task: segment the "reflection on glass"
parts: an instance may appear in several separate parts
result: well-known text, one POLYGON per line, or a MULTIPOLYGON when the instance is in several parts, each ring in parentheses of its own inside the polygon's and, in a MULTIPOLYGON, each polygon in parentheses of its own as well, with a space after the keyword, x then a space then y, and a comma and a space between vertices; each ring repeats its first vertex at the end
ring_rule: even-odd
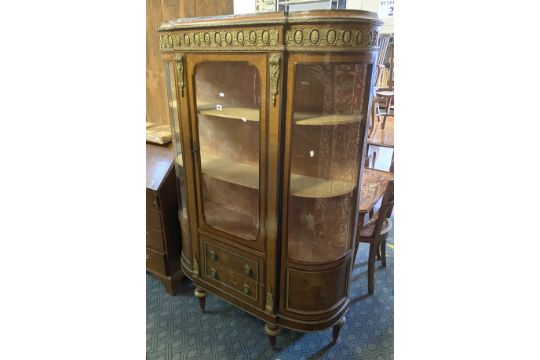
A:
POLYGON ((257 238, 259 223, 259 148, 260 82, 258 70, 247 62, 207 62, 198 65, 195 70, 196 99, 202 180, 202 192, 204 216, 206 224, 244 239, 253 240, 257 238))
POLYGON ((367 68, 366 64, 303 64, 296 67, 296 79, 294 95, 290 189, 288 215, 288 255, 291 259, 308 262, 326 262, 340 257, 346 252, 350 244, 356 211, 353 207, 355 200, 354 196, 359 184, 358 178, 360 162, 359 152, 362 142, 360 131, 366 82, 367 68))
MULTIPOLYGON (((175 150, 176 158, 182 159, 182 148, 180 132, 180 125, 178 115, 178 113, 175 86, 174 69, 175 69, 173 62, 168 62, 165 67, 169 115, 172 133, 173 146, 175 150)), ((182 251, 187 259, 191 258, 189 242, 190 237, 187 207, 186 187, 185 174, 184 169, 177 160, 175 167, 177 183, 179 206, 179 217, 182 239, 182 251)))

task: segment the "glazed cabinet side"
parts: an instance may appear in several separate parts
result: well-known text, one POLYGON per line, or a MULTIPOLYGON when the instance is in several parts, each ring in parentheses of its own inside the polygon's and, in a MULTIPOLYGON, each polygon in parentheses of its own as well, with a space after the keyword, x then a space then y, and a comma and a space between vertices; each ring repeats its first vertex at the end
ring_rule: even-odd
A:
POLYGON ((353 263, 360 183, 366 138, 367 118, 375 54, 369 53, 356 55, 327 53, 321 54, 291 53, 287 63, 287 95, 285 115, 285 130, 281 224, 281 255, 279 321, 283 326, 309 331, 324 329, 337 323, 348 309, 350 279, 353 263))
POLYGON ((190 215, 196 212, 196 204, 192 166, 191 150, 189 113, 188 108, 188 94, 186 86, 186 74, 185 63, 187 54, 183 53, 170 53, 161 55, 164 62, 171 127, 173 134, 173 141, 175 152, 175 170, 177 181, 179 208, 178 215, 181 230, 182 244, 181 263, 183 272, 190 278, 198 277, 199 272, 196 231, 197 227, 197 217, 190 215))

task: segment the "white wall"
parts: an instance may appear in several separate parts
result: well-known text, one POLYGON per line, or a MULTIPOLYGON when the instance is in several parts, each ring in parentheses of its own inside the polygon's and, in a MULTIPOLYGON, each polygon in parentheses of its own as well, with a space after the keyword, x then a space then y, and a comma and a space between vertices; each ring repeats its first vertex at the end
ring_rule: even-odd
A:
MULTIPOLYGON (((347 9, 354 9, 370 11, 374 12, 378 12, 379 8, 379 4, 380 0, 347 0, 347 9)), ((381 28, 380 33, 394 33, 394 17, 390 17, 388 18, 384 18, 380 19, 385 23, 381 28)))
POLYGON ((234 14, 252 14, 256 12, 256 1, 254 0, 234 0, 233 3, 234 14))

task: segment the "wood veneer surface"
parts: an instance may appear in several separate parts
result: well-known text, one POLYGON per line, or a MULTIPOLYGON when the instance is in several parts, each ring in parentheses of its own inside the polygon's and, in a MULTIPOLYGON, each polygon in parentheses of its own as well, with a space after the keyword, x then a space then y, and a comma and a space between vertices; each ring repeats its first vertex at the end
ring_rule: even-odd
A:
POLYGON ((168 147, 148 144, 146 146, 146 187, 155 191, 157 190, 174 162, 174 155, 171 143, 168 147))

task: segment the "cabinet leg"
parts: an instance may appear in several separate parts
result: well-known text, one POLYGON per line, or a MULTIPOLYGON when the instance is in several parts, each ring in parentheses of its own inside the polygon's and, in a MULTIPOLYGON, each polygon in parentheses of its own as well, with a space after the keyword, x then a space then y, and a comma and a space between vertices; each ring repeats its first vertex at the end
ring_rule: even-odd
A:
POLYGON ((194 295, 198 298, 199 304, 200 309, 203 314, 205 311, 205 302, 207 293, 204 289, 197 287, 194 292, 194 295))
POLYGON ((281 327, 277 325, 273 324, 269 324, 267 323, 264 328, 265 332, 269 337, 270 345, 271 343, 272 348, 275 348, 276 339, 277 335, 281 332, 281 327))
POLYGON ((346 320, 345 317, 342 317, 338 322, 337 324, 333 326, 332 331, 332 344, 334 344, 336 343, 339 336, 340 331, 346 320))

